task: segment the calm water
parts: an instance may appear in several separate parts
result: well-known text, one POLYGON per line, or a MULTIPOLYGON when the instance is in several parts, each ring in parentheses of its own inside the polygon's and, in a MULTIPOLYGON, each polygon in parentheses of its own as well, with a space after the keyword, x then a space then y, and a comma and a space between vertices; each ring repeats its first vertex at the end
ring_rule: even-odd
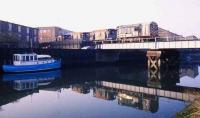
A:
POLYGON ((1 75, 0 88, 0 118, 75 118, 131 118, 135 117, 140 118, 170 118, 187 106, 189 101, 193 99, 192 95, 186 91, 200 88, 200 78, 198 65, 180 65, 174 68, 163 69, 160 73, 154 76, 150 76, 146 66, 137 66, 133 64, 122 64, 117 66, 86 67, 59 70, 44 72, 11 75, 5 74, 1 75))

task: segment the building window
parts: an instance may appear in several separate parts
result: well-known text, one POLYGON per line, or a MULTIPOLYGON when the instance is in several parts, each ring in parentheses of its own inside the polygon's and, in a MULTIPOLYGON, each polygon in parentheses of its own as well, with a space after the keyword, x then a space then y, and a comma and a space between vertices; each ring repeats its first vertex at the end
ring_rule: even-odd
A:
POLYGON ((38 30, 34 29, 34 35, 37 35, 37 31, 38 30))
POLYGON ((42 30, 42 33, 47 33, 47 30, 42 30))
POLYGON ((34 38, 34 42, 38 41, 37 40, 35 36, 34 38))
POLYGON ((27 26, 27 34, 29 34, 29 28, 27 26))
POLYGON ((12 31, 12 25, 13 24, 9 23, 8 28, 9 31, 12 31))
POLYGON ((29 36, 26 37, 27 41, 29 41, 29 36))
POLYGON ((18 32, 21 32, 21 26, 18 26, 18 32))

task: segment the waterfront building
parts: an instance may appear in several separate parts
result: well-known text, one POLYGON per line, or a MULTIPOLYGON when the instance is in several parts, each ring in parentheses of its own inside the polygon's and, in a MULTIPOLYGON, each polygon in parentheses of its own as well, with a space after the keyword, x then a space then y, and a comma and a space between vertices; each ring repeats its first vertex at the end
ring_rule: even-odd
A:
POLYGON ((167 30, 159 27, 158 32, 158 36, 161 37, 166 37, 164 38, 168 37, 172 40, 184 39, 183 38, 185 37, 182 36, 167 30))
POLYGON ((82 32, 72 32, 72 39, 75 40, 82 40, 82 32))
POLYGON ((71 31, 64 29, 63 29, 59 27, 38 27, 39 31, 39 43, 45 43, 49 42, 62 41, 66 38, 68 38, 68 34, 72 33, 71 32, 71 31))
POLYGON ((155 22, 151 22, 147 23, 142 23, 127 25, 122 25, 117 27, 117 39, 120 40, 125 40, 134 39, 134 37, 137 42, 137 38, 142 37, 146 38, 150 38, 157 37, 158 35, 158 24, 155 22))
POLYGON ((38 29, 36 28, 31 27, 22 25, 9 22, 0 20, 0 33, 5 36, 5 35, 9 35, 8 36, 13 38, 13 40, 22 41, 30 42, 31 40, 34 44, 34 42, 38 42, 38 29))
POLYGON ((90 32, 82 32, 82 40, 85 41, 90 41, 90 32))
POLYGON ((193 35, 189 35, 191 36, 186 36, 185 39, 188 40, 198 40, 198 37, 197 37, 193 35))
POLYGON ((101 29, 99 30, 95 30, 91 32, 90 40, 116 40, 117 36, 117 30, 115 29, 101 29))

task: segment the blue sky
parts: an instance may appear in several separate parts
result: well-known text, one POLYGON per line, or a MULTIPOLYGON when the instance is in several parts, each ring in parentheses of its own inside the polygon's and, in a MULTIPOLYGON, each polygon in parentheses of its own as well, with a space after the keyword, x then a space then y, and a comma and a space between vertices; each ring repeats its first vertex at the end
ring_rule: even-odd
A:
POLYGON ((70 30, 77 31, 90 31, 95 29, 108 28, 114 28, 120 25, 132 24, 136 23, 153 21, 157 22, 159 26, 184 36, 189 35, 195 35, 200 37, 200 0, 0 0, 1 5, 0 10, 0 19, 21 24, 35 27, 40 26, 59 26, 70 30))

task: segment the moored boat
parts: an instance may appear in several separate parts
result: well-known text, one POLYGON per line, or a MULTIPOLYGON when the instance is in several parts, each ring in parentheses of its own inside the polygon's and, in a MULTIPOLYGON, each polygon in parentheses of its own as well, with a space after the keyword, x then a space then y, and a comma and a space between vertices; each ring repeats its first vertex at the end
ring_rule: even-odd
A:
POLYGON ((55 69, 61 68, 61 60, 57 60, 53 58, 49 55, 39 55, 35 53, 32 53, 28 54, 14 54, 13 57, 13 64, 11 65, 3 65, 3 71, 6 72, 13 73, 24 72, 28 72, 41 71, 55 69))

